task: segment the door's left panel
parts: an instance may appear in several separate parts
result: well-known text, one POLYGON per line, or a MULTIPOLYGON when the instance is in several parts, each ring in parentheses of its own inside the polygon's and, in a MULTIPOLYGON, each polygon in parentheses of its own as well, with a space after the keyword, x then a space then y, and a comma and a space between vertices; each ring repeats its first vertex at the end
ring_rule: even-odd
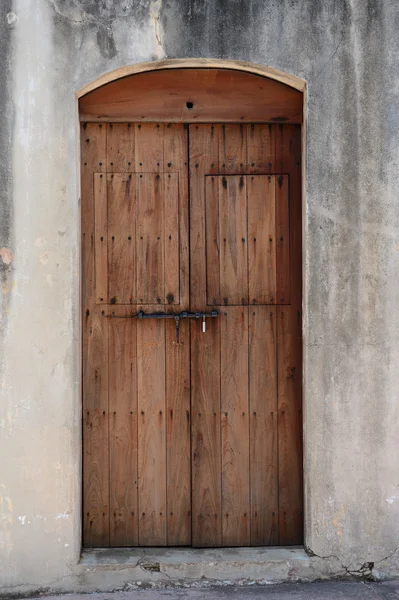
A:
POLYGON ((85 547, 187 545, 191 543, 190 431, 190 343, 187 324, 181 327, 179 341, 175 333, 174 320, 135 319, 136 313, 179 312, 188 309, 188 235, 187 132, 183 125, 118 123, 82 124, 81 139, 82 181, 82 248, 83 396, 83 543, 85 547))

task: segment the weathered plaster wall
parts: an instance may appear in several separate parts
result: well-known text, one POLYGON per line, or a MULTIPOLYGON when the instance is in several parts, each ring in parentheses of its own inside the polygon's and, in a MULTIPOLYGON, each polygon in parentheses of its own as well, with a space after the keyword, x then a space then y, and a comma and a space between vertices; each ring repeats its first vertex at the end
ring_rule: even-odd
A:
POLYGON ((1 209, 0 240, 2 308, 0 439, 0 586, 1 592, 85 588, 84 579, 76 570, 80 548, 80 449, 79 258, 79 217, 75 91, 103 73, 128 64, 164 58, 204 57, 237 59, 265 64, 307 80, 307 157, 305 235, 305 403, 306 545, 310 551, 326 559, 337 573, 360 570, 365 563, 374 563, 374 575, 399 574, 399 283, 399 6, 396 0, 96 0, 3 0, 0 4, 0 193, 1 209))

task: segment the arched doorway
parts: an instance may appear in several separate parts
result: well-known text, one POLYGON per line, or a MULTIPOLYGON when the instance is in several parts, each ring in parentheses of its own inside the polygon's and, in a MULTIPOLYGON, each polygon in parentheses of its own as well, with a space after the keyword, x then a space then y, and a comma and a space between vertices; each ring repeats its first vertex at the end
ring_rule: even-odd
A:
POLYGON ((302 92, 280 81, 239 69, 203 66, 171 68, 167 67, 122 77, 87 92, 79 101, 81 124, 83 303, 83 524, 85 546, 237 546, 291 545, 303 542, 301 323, 302 281, 301 236, 301 152, 302 92))

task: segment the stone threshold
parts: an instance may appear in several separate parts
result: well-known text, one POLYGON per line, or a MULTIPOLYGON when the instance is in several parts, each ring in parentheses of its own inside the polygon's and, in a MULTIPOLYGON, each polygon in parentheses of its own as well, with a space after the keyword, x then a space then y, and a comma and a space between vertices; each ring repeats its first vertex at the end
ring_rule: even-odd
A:
POLYGON ((80 562, 73 570, 84 591, 107 591, 136 589, 142 587, 173 585, 187 587, 195 587, 199 584, 245 585, 254 583, 267 584, 287 582, 310 581, 337 576, 337 565, 306 553, 303 547, 278 547, 250 548, 239 548, 198 549, 186 548, 146 548, 84 549, 80 562))

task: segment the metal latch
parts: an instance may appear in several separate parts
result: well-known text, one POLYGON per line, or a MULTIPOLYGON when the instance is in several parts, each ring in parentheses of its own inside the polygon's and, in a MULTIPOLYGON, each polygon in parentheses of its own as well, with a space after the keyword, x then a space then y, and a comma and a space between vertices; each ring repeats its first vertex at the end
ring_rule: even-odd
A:
POLYGON ((210 312, 192 312, 184 311, 180 313, 166 313, 162 312, 152 313, 146 313, 141 311, 136 314, 132 314, 124 316, 108 315, 112 317, 125 318, 152 319, 174 319, 176 326, 176 343, 179 343, 179 330, 180 320, 185 319, 202 319, 202 331, 206 333, 206 318, 216 318, 219 314, 217 310, 214 310, 210 312))

